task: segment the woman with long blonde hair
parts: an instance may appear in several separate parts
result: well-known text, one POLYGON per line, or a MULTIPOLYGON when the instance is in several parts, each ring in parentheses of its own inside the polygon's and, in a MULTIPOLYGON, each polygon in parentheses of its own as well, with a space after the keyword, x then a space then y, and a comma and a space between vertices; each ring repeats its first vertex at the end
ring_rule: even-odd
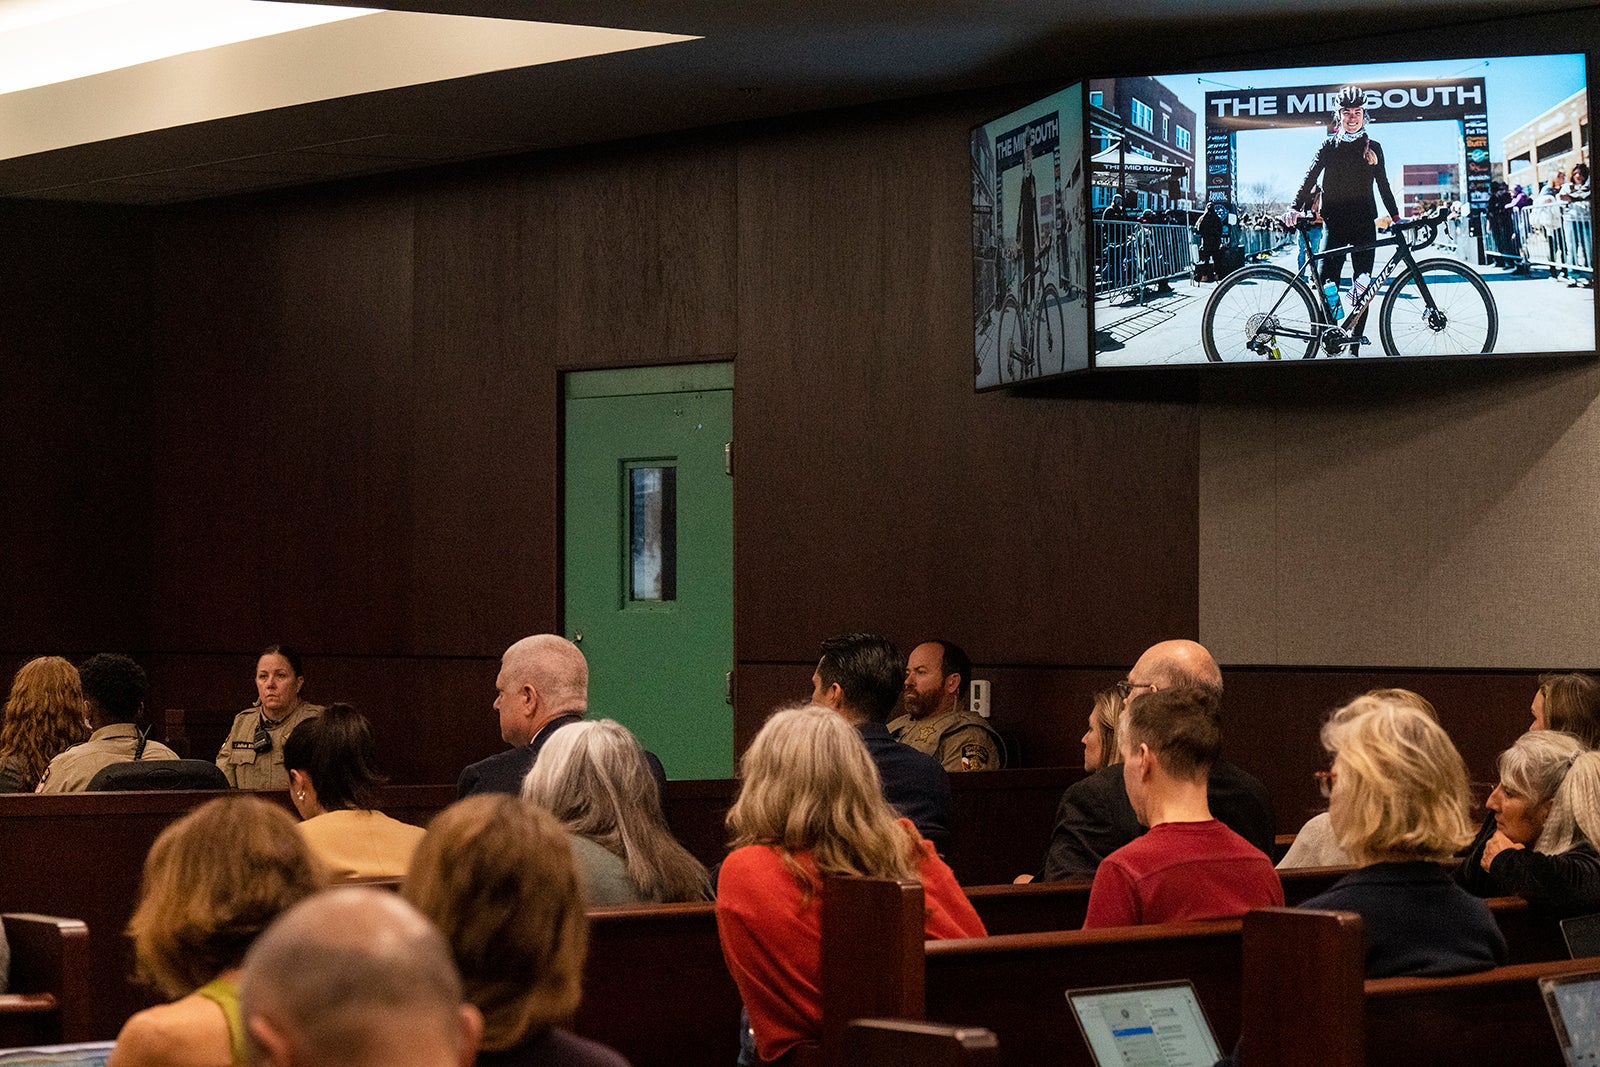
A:
POLYGON ((86 705, 77 668, 60 656, 43 656, 29 661, 17 671, 0 722, 0 792, 33 792, 51 758, 90 737, 86 705))
POLYGON ((908 820, 897 817, 883 798, 878 774, 858 733, 838 713, 816 704, 780 710, 768 719, 741 760, 742 790, 726 817, 733 850, 720 869, 716 913, 724 956, 742 996, 761 1059, 772 1061, 798 1045, 817 1041, 821 1031, 820 957, 823 880, 826 875, 856 875, 922 882, 926 905, 925 935, 930 939, 985 936, 984 927, 950 870, 908 820))

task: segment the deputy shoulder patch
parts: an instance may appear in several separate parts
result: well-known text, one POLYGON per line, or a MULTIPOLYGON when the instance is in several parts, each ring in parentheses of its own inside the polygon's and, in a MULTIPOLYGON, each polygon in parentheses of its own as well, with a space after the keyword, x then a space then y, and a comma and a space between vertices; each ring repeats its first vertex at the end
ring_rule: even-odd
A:
POLYGON ((967 743, 962 746, 961 755, 962 764, 964 770, 982 769, 988 766, 991 758, 991 753, 987 745, 976 743, 967 743))

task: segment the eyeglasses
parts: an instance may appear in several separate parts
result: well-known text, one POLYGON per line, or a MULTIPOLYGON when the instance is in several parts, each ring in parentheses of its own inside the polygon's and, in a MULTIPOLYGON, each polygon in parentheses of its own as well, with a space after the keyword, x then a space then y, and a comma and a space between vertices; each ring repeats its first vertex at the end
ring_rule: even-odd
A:
POLYGON ((1156 689, 1156 685, 1152 683, 1140 683, 1125 679, 1115 683, 1115 687, 1125 701, 1137 689, 1156 689))
POLYGON ((1338 776, 1335 770, 1314 772, 1314 777, 1317 781, 1321 795, 1325 798, 1331 797, 1331 793, 1338 776))

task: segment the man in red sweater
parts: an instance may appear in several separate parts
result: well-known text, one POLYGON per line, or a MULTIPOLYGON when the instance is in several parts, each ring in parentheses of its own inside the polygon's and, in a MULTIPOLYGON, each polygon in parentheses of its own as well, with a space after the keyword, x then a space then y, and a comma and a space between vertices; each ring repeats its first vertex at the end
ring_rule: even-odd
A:
POLYGON ((1217 693, 1201 688, 1160 689, 1131 698, 1124 709, 1118 736, 1127 794, 1140 823, 1150 831, 1107 856, 1097 870, 1089 899, 1085 928, 1132 925, 1236 917, 1255 907, 1283 905, 1282 882, 1268 857, 1211 815, 1207 797, 1207 779, 1221 749, 1220 702, 1217 693))

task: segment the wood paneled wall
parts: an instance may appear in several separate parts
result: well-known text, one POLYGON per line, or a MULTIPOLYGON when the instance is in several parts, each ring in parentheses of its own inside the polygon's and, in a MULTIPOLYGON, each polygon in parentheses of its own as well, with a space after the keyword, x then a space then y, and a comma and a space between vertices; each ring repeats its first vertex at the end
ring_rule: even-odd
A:
MULTIPOLYGON (((908 645, 936 633, 963 643, 995 686, 995 720, 1034 765, 1075 763, 1090 693, 1117 678, 1150 641, 1199 631, 1201 401, 1184 378, 1135 376, 1018 395, 971 392, 968 127, 1026 100, 1023 91, 927 100, 140 214, 4 207, 9 239, 0 248, 1 425, 0 669, 35 651, 129 650, 150 664, 153 708, 235 709, 248 702, 255 649, 286 640, 306 651, 313 698, 349 698, 377 720, 384 763, 398 783, 452 782, 462 764, 500 749, 490 698, 498 653, 516 637, 559 625, 559 372, 568 369, 735 359, 737 738, 745 742, 776 701, 805 695, 818 641, 843 629, 877 629, 908 645)), ((1283 669, 1229 671, 1229 752, 1274 785, 1285 830, 1309 807, 1319 717, 1351 691, 1405 679, 1440 700, 1478 775, 1521 723, 1532 675, 1283 669)))

